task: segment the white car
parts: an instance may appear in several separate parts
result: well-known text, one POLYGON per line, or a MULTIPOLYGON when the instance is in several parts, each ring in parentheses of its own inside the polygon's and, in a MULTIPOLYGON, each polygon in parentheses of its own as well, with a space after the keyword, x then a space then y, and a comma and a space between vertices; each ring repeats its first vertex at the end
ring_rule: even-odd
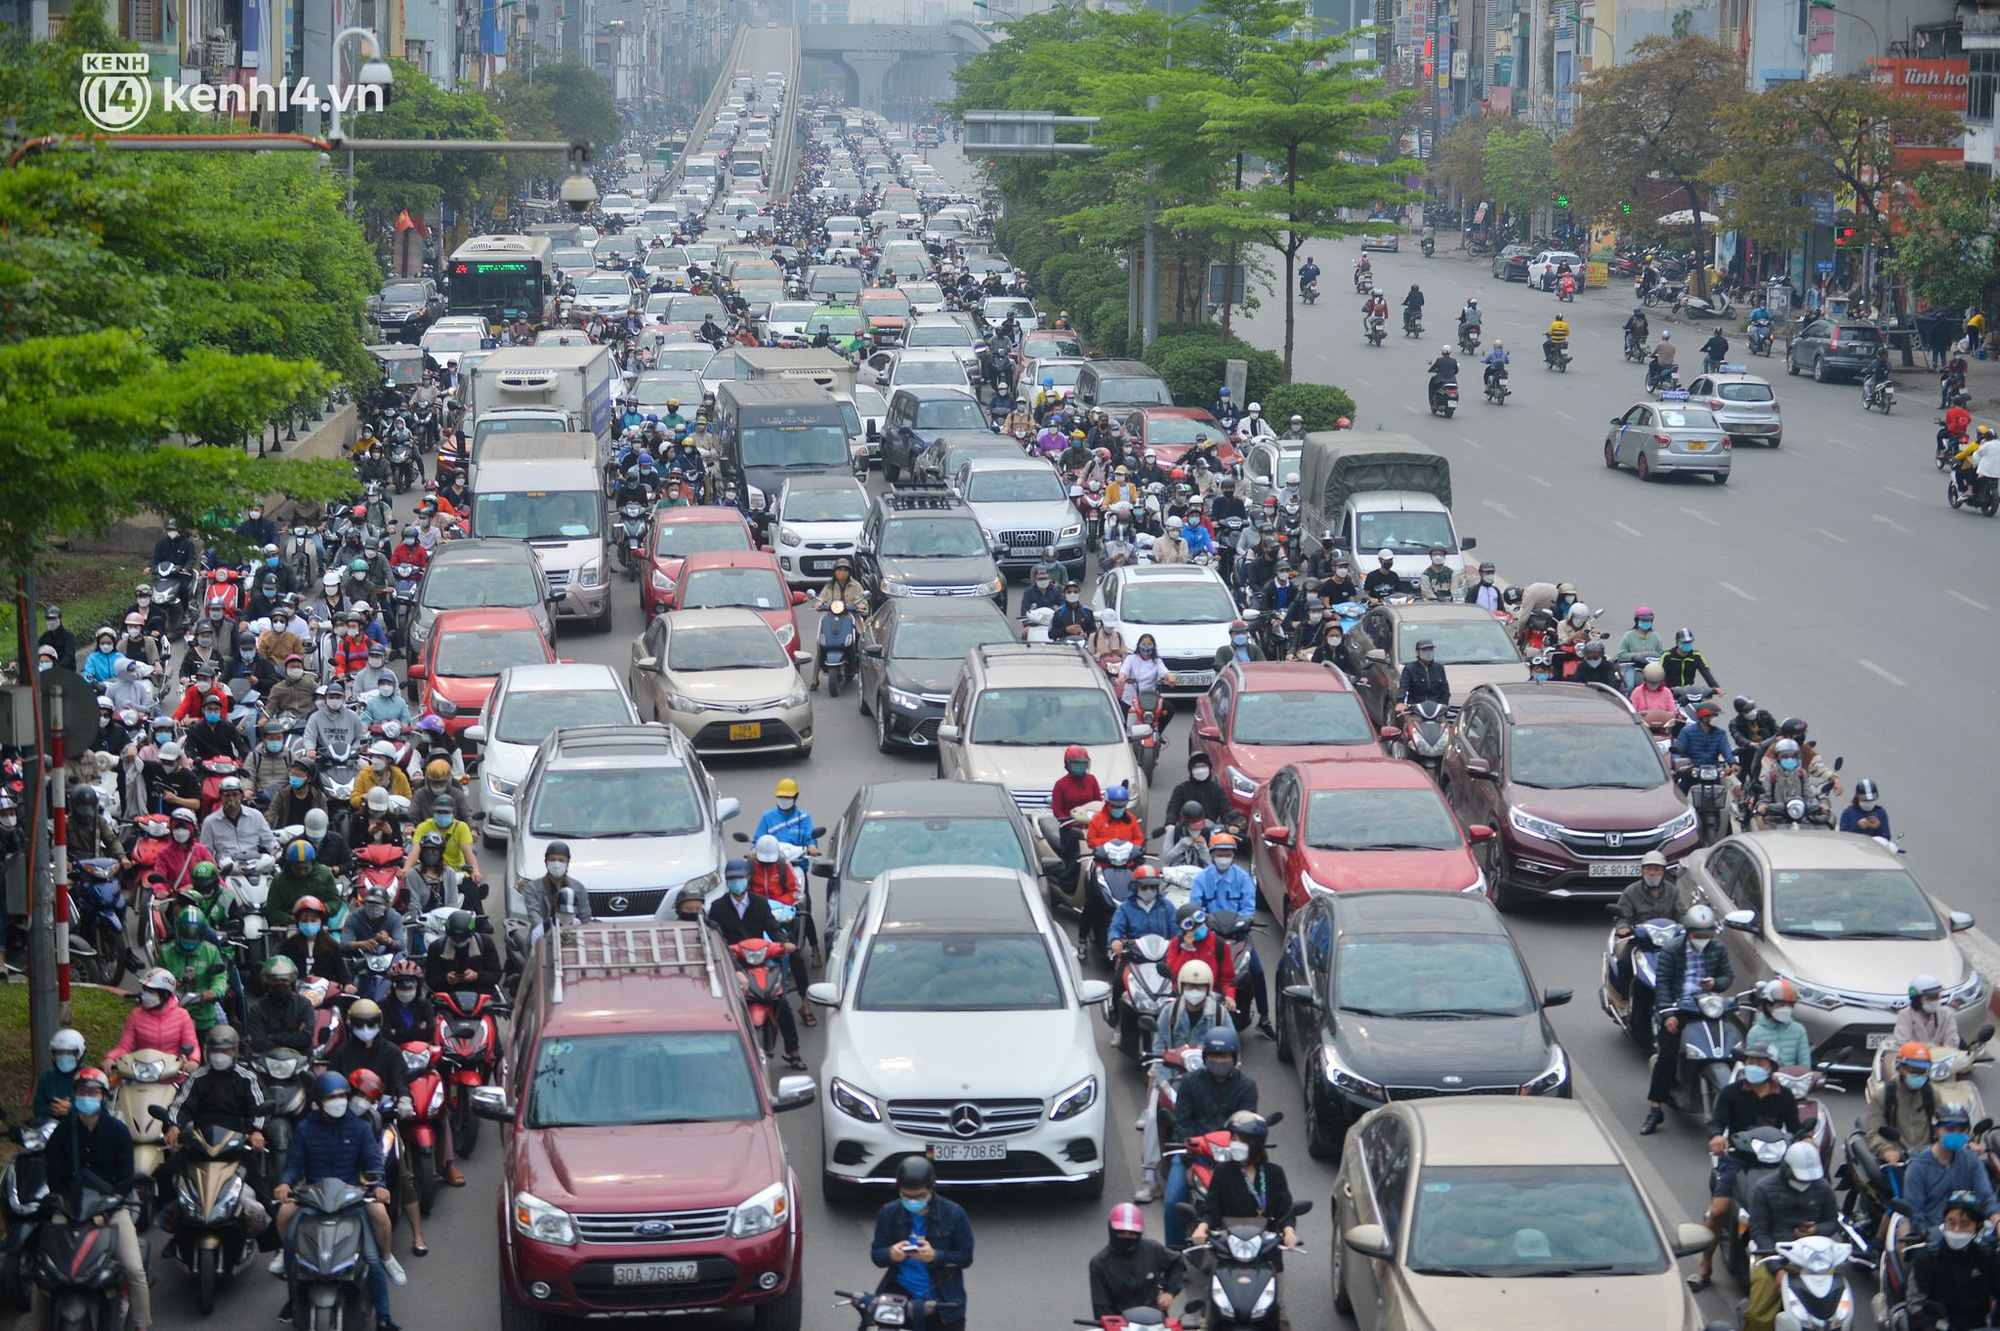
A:
POLYGON ((971 392, 973 386, 962 360, 950 349, 903 349, 877 353, 867 364, 875 373, 878 385, 886 395, 898 387, 917 386, 946 386, 971 392))
POLYGON ((636 221, 641 214, 643 202, 626 193, 612 193, 604 196, 599 204, 599 213, 608 220, 616 220, 628 223, 636 221))
POLYGON ((602 314, 611 319, 623 318, 640 300, 642 289, 630 271, 598 269, 578 276, 574 282, 575 294, 570 301, 570 310, 582 314, 602 314))
POLYGON ((1070 1185, 1093 1196, 1103 1187, 1106 1079, 1090 1007, 1110 1000, 1110 985, 1078 976, 1072 946, 1051 917, 1037 882, 1021 871, 955 865, 948 872, 921 867, 889 870, 872 881, 862 901, 842 903, 853 924, 831 944, 826 980, 809 987, 808 999, 828 1009, 826 1047, 822 1057, 823 1187, 829 1199, 867 1189, 892 1191, 897 1165, 909 1155, 929 1154, 945 1188, 1070 1185))
POLYGON ((513 808, 515 793, 541 743, 551 732, 564 727, 639 724, 640 719, 617 671, 602 664, 564 663, 510 667, 501 673, 479 724, 469 727, 464 738, 480 747, 481 807, 485 815, 483 837, 488 846, 504 845, 504 839, 494 835, 490 817, 495 807, 513 808))
POLYGON ((813 300, 795 301, 773 302, 765 321, 766 330, 774 341, 790 338, 806 339, 810 318, 819 304, 813 300))
POLYGON ((904 346, 909 349, 947 349, 963 363, 969 372, 976 370, 979 341, 973 331, 950 313, 915 317, 906 328, 904 346))
POLYGON ((940 285, 931 280, 913 281, 900 281, 898 287, 911 302, 912 314, 918 316, 942 313, 946 305, 946 297, 940 285))
POLYGON ((1558 281, 1557 273, 1562 263, 1567 263, 1576 275, 1580 287, 1582 281, 1583 261, 1580 255, 1574 252, 1557 250, 1546 250, 1539 253, 1529 262, 1526 272, 1526 280, 1530 286, 1546 291, 1553 290, 1558 281))
POLYGON ((1216 653, 1229 642, 1229 626, 1240 614, 1222 575, 1208 565, 1178 565, 1127 565, 1100 574, 1091 600, 1094 611, 1101 615, 1106 609, 1116 611, 1118 632, 1128 653, 1136 649, 1141 637, 1151 635, 1158 649, 1158 656, 1176 680, 1165 692, 1180 695, 1204 693, 1214 681, 1216 653))
POLYGON ((772 527, 777 533, 776 551, 782 572, 790 585, 816 584, 830 579, 837 559, 852 556, 869 511, 869 499, 859 480, 838 472, 788 478, 779 491, 772 527))

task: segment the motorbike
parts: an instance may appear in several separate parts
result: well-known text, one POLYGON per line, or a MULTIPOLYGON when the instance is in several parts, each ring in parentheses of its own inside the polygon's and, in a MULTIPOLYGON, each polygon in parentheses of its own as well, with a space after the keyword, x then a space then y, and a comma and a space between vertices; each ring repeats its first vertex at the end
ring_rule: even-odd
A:
POLYGON ((1573 358, 1567 343, 1545 346, 1545 368, 1566 373, 1573 358))
POLYGON ((158 1208, 153 1179, 165 1159, 164 1128, 152 1109, 165 1110, 175 1097, 183 1070, 181 1057, 151 1048, 123 1054, 112 1067, 119 1080, 108 1108, 114 1117, 123 1122, 133 1138, 133 1157, 137 1180, 134 1191, 138 1205, 138 1226, 143 1232, 158 1208))
POLYGON ((389 462, 390 481, 396 494, 405 494, 417 483, 421 474, 417 459, 416 444, 405 434, 391 444, 389 462))
POLYGON ((1429 258, 1434 256, 1435 248, 1435 243, 1433 239, 1426 237, 1420 241, 1420 248, 1425 258, 1429 258))
POLYGON ((267 1149, 257 1171, 268 1176, 259 1180, 261 1192, 268 1194, 270 1181, 286 1157, 295 1125, 307 1113, 306 1080, 313 1068, 308 1054, 280 1046, 256 1056, 252 1065, 263 1090, 266 1106, 265 1136, 267 1149))
POLYGON ((444 991, 435 994, 446 1087, 446 1114, 455 1152, 469 1158, 475 1149, 480 1121, 472 1111, 472 1091, 495 1082, 499 1071, 500 1047, 497 1019, 504 1011, 493 997, 480 991, 444 991))
POLYGON ((1317 280, 1306 283, 1300 289, 1301 298, 1307 306, 1315 305, 1318 298, 1317 280))
POLYGON ((1165 698, 1155 690, 1138 691, 1130 708, 1130 733, 1141 770, 1150 782, 1156 767, 1161 746, 1161 737, 1171 713, 1165 698))
POLYGON ((413 412, 412 419, 417 446, 422 452, 436 452, 441 436, 442 425, 437 406, 432 401, 418 403, 413 412))
POLYGON ((1676 758, 1675 763, 1676 774, 1684 781, 1689 799, 1697 814, 1700 833, 1699 845, 1704 848, 1711 846, 1730 834, 1732 828, 1728 782, 1728 769, 1717 763, 1709 763, 1696 767, 1686 759, 1676 758))
MULTIPOLYGON (((1834 815, 1828 796, 1833 782, 1830 777, 1811 787, 1806 795, 1790 797, 1781 803, 1767 800, 1759 805, 1758 817, 1763 828, 1769 830, 1804 830, 1809 829, 1830 830, 1834 824, 1834 815)), ((1844 760, 1837 757, 1832 769, 1837 773, 1844 760)))
POLYGON ((1094 848, 1091 865, 1086 872, 1087 884, 1085 890, 1097 903, 1099 918, 1079 930, 1077 953, 1079 962, 1087 964, 1094 958, 1107 955, 1108 941, 1105 932, 1116 909, 1130 893, 1132 872, 1144 859, 1143 847, 1125 839, 1112 839, 1094 848))
POLYGON ((1117 1029, 1119 1050, 1135 1060, 1145 1050, 1150 1048, 1160 1011, 1173 1000, 1173 984, 1163 968, 1169 940, 1157 935, 1144 935, 1124 941, 1126 946, 1115 956, 1114 992, 1117 1002, 1107 1007, 1106 1018, 1117 1029))
POLYGON ((0 1306, 26 1309, 29 1305, 27 1273, 47 1191, 46 1145, 57 1123, 53 1120, 17 1124, 10 1133, 19 1148, 0 1178, 0 1195, 4 1195, 5 1242, 0 1248, 0 1306))
POLYGON ((926 1325, 931 1325, 939 1307, 937 1300, 924 1300, 921 1310, 916 1308, 911 1297, 900 1292, 888 1291, 878 1293, 834 1290, 839 1300, 833 1307, 850 1306, 858 1310, 860 1331, 902 1331, 920 1317, 926 1325))
POLYGON ((1507 368, 1503 365, 1498 368, 1498 372, 1485 378, 1483 387, 1486 399, 1497 405, 1503 405, 1511 393, 1510 380, 1507 368))
POLYGON ((1658 370, 1648 390, 1663 398, 1668 394, 1682 391, 1677 366, 1663 366, 1658 370))
POLYGON ((300 1331, 344 1331, 351 1325, 358 1330, 371 1324, 373 1307, 366 1290, 370 1238, 364 1188, 336 1178, 312 1180, 294 1190, 292 1197, 298 1208, 285 1255, 293 1276, 293 1324, 300 1331))
POLYGON ((1421 338, 1424 332, 1421 314, 1413 310, 1406 310, 1403 319, 1403 331, 1406 337, 1415 338, 1421 338))
POLYGON ((626 503, 619 506, 619 526, 622 538, 615 542, 619 560, 629 580, 637 580, 642 568, 648 565, 647 536, 651 516, 646 504, 626 503))
POLYGON ((1425 701, 1413 705, 1402 719, 1399 739, 1403 757, 1419 763, 1436 782, 1439 778, 1443 756, 1452 736, 1458 715, 1458 708, 1433 701, 1425 701))
POLYGON ((122 1193, 102 1192, 80 1184, 61 1194, 49 1194, 42 1205, 34 1255, 29 1267, 31 1281, 45 1292, 48 1310, 47 1325, 60 1331, 117 1331, 126 1325, 125 1275, 106 1229, 116 1211, 127 1203, 122 1193))
POLYGON ((830 699, 838 696, 843 683, 852 683, 857 677, 858 668, 857 651, 858 646, 851 628, 844 642, 822 642, 824 672, 830 699))
POLYGON ((1559 301, 1573 303, 1575 299, 1577 277, 1573 272, 1563 274, 1556 289, 1556 294, 1559 301))
POLYGON ((1474 325, 1460 328, 1458 338, 1458 345, 1462 354, 1469 356, 1476 355, 1480 346, 1481 334, 1480 326, 1474 325))
POLYGON ((1253 916, 1224 909, 1209 912, 1209 926, 1231 952, 1232 966, 1237 977, 1239 998, 1232 1022, 1239 1031, 1248 1027, 1253 1017, 1248 977, 1252 968, 1254 955, 1251 933, 1258 926, 1253 916))
POLYGON ((1885 378, 1879 381, 1864 384, 1864 410, 1875 409, 1887 415, 1892 412, 1896 399, 1896 388, 1893 380, 1885 378))
POLYGON ((1363 335, 1371 347, 1381 347, 1386 339, 1385 319, 1380 315, 1370 315, 1366 321, 1363 335))
POLYGON ((1849 1264, 1856 1252, 1851 1244, 1824 1236, 1816 1235, 1776 1243, 1776 1255, 1785 1264, 1778 1281, 1780 1306, 1776 1321, 1777 1331, 1849 1331, 1853 1324, 1856 1303, 1851 1283, 1841 1268, 1849 1264))
POLYGON ((1095 1319, 1072 1319, 1074 1325, 1097 1328, 1101 1331, 1124 1331, 1128 1328, 1159 1328, 1163 1331, 1182 1331, 1183 1323, 1179 1318, 1172 1317, 1153 1306, 1142 1306, 1126 1309, 1119 1313, 1095 1319))
MULTIPOLYGON (((180 1135, 180 1166, 175 1175, 175 1204, 162 1213, 169 1237, 166 1252, 180 1262, 195 1282, 197 1308, 204 1316, 213 1311, 219 1284, 252 1263, 257 1248, 247 1225, 242 1196, 250 1181, 246 1160, 250 1145, 248 1133, 216 1123, 183 1129, 180 1135)), ((164 1122, 166 1110, 155 1106, 154 1115, 164 1122)))
POLYGON ((1768 357, 1772 354, 1773 344, 1772 326, 1768 321, 1755 320, 1750 323, 1748 330, 1748 347, 1751 354, 1768 357))
POLYGON ((1820 1154, 1823 1166, 1832 1174, 1834 1137, 1831 1116, 1821 1098, 1831 1081, 1827 1071, 1809 1067, 1779 1068, 1773 1075, 1780 1086, 1793 1094, 1799 1106, 1801 1130, 1797 1139, 1810 1142, 1820 1154))
POLYGON ((120 878, 117 859, 90 858, 71 861, 71 903, 70 948, 79 979, 91 983, 115 987, 124 973, 126 953, 125 915, 128 904, 126 889, 120 878))
POLYGON ((1743 1030, 1728 1017, 1739 1008, 1736 999, 1720 993, 1709 992, 1698 994, 1692 1003, 1680 1005, 1673 1014, 1681 1019, 1682 1046, 1675 1092, 1677 1102, 1698 1118, 1705 1120, 1712 1110, 1715 1097, 1729 1083, 1742 1046, 1743 1030))
POLYGON ((1950 508, 1956 510, 1964 506, 1972 507, 1990 518, 2000 514, 2000 476, 1975 475, 1969 490, 1961 488, 1959 469, 1954 468, 1948 480, 1947 501, 1950 508))
MULTIPOLYGON (((1259 1224, 1229 1226, 1210 1233, 1207 1247, 1213 1262, 1205 1308, 1204 1331, 1221 1331, 1225 1328, 1274 1328, 1279 1325, 1278 1278, 1282 1234, 1259 1224)), ((1313 1202, 1304 1199, 1293 1206, 1292 1221, 1312 1210, 1313 1202)), ((1192 1205, 1183 1204, 1182 1217, 1191 1221, 1192 1205)))
POLYGON ((152 604, 164 615, 166 632, 171 635, 178 633, 185 624, 188 610, 187 601, 192 579, 187 570, 171 561, 160 561, 155 564, 152 582, 152 604))
POLYGON ((767 1060, 777 1052, 779 1037, 778 1010, 787 1000, 791 967, 788 956, 796 949, 791 942, 773 942, 764 938, 752 938, 730 945, 729 951, 735 963, 737 973, 745 982, 743 996, 760 1049, 767 1060))
POLYGON ((1374 284, 1372 270, 1357 266, 1352 272, 1352 282, 1356 293, 1366 295, 1374 289, 1374 284))
POLYGON ((344 1013, 337 984, 325 976, 305 975, 299 980, 298 991, 314 1009, 315 1018, 314 1053, 323 1056, 332 1046, 342 1029, 344 1013))
POLYGON ((1448 420, 1453 416, 1457 407, 1459 392, 1458 383, 1454 380, 1445 382, 1432 390, 1429 396, 1429 411, 1448 420))
POLYGON ((1635 293, 1648 308, 1662 304, 1677 305, 1686 292, 1688 284, 1684 281, 1663 281, 1648 290, 1639 293, 1635 282, 1635 293))
POLYGON ((1728 318, 1734 311, 1733 303, 1726 291, 1717 291, 1706 297, 1683 293, 1674 300, 1674 311, 1692 318, 1728 318))
POLYGON ((1750 1260, 1750 1232, 1749 1199, 1755 1187, 1779 1169, 1791 1139, 1781 1127, 1759 1126, 1730 1134, 1726 1149, 1738 1165, 1733 1184, 1733 1207, 1722 1234, 1719 1253, 1723 1265, 1739 1283, 1747 1283, 1750 1260))
POLYGON ((389 894, 392 904, 400 911, 406 892, 404 881, 405 855, 402 847, 388 844, 372 844, 359 847, 353 853, 355 863, 351 891, 357 894, 378 886, 389 894))
POLYGON ((415 604, 424 571, 414 564, 405 562, 393 565, 391 597, 396 610, 395 625, 391 646, 397 653, 407 657, 409 650, 409 628, 416 618, 415 604))
POLYGON ((1632 333, 1627 332, 1623 352, 1625 360, 1632 363, 1641 363, 1646 360, 1647 353, 1642 341, 1636 338, 1632 333))
POLYGON ((436 1043, 421 1038, 400 1044, 408 1081, 408 1096, 413 1110, 402 1133, 411 1162, 421 1214, 430 1214, 440 1187, 440 1149, 439 1130, 444 1108, 444 1083, 438 1068, 441 1049, 436 1043))

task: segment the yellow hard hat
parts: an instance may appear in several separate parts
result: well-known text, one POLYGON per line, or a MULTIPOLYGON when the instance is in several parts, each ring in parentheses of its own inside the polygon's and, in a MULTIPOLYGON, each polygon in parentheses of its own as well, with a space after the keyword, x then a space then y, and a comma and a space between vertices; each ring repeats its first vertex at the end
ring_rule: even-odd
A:
POLYGON ((781 798, 796 798, 799 793, 799 785, 794 779, 787 777, 778 782, 774 792, 775 796, 781 798))

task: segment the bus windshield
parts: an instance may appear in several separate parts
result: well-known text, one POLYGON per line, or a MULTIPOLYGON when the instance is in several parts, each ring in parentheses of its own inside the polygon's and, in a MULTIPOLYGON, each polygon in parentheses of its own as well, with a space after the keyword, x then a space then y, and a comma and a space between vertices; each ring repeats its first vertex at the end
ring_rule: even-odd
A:
POLYGON ((530 258, 486 259, 456 259, 451 266, 448 301, 451 314, 476 313, 511 322, 524 317, 538 326, 543 318, 543 267, 540 261, 530 258))

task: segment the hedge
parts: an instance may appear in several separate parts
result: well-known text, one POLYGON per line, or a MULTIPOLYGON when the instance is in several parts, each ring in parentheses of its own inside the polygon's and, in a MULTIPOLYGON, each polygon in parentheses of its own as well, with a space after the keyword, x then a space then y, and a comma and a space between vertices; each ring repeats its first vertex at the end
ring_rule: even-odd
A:
POLYGON ((1120 294, 1100 301, 1089 313, 1084 325, 1084 332, 1091 342, 1105 357, 1118 357, 1128 353, 1127 329, 1129 304, 1124 295, 1120 294))
POLYGON ((1247 361, 1246 398, 1260 401, 1284 382, 1282 360, 1278 355, 1237 338, 1222 339, 1218 331, 1203 332, 1189 331, 1157 336, 1144 353, 1144 360, 1161 374, 1177 404, 1196 408, 1212 405, 1218 389, 1225 381, 1225 361, 1232 358, 1247 361))
POLYGON ((1303 416, 1308 431, 1334 430, 1339 418, 1345 417, 1351 422, 1356 418, 1356 404, 1349 394, 1337 386, 1305 383, 1294 383, 1276 386, 1262 397, 1263 415, 1281 431, 1288 427, 1289 418, 1295 414, 1303 416))

